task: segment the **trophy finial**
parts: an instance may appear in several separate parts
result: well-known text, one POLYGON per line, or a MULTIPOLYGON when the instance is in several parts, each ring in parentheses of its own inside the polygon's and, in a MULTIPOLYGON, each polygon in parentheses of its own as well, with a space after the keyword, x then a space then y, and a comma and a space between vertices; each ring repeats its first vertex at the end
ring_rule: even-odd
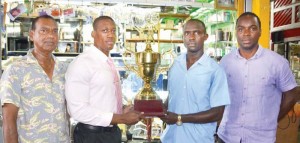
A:
POLYGON ((146 45, 145 52, 152 52, 151 43, 147 43, 146 45))

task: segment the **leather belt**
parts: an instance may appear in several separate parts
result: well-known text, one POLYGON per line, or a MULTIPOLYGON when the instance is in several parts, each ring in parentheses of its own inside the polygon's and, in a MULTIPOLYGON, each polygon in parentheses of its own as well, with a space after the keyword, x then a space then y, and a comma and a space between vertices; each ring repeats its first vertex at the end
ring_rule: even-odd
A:
POLYGON ((99 132, 112 132, 116 131, 118 127, 115 125, 111 126, 113 127, 109 127, 95 126, 82 123, 79 122, 77 125, 79 128, 83 128, 94 131, 99 132))

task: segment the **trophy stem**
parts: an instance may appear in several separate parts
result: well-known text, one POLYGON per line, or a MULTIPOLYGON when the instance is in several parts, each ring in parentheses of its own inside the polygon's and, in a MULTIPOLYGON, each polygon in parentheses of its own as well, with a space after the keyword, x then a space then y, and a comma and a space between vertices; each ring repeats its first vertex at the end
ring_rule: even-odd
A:
POLYGON ((151 142, 152 138, 152 118, 146 118, 145 121, 146 119, 146 124, 147 134, 147 138, 148 142, 151 142))
POLYGON ((160 99, 158 95, 156 93, 151 86, 150 82, 152 78, 146 78, 142 79, 144 80, 144 85, 138 94, 137 93, 136 99, 141 100, 153 100, 160 99))

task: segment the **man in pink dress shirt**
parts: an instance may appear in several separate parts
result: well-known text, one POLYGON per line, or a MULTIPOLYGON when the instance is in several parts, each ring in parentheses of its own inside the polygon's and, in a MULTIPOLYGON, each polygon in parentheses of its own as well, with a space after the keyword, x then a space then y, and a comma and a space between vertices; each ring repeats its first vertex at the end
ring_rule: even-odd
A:
POLYGON ((121 101, 120 82, 116 71, 111 62, 109 55, 110 50, 112 50, 116 40, 116 25, 113 19, 107 16, 100 16, 94 20, 92 36, 94 39, 94 46, 86 50, 75 59, 69 66, 66 75, 66 95, 68 111, 73 119, 79 122, 76 126, 74 132, 74 143, 121 143, 121 132, 117 125, 118 124, 135 124, 140 120, 142 113, 132 110, 132 107, 125 108, 122 114, 122 106, 120 106, 121 101))

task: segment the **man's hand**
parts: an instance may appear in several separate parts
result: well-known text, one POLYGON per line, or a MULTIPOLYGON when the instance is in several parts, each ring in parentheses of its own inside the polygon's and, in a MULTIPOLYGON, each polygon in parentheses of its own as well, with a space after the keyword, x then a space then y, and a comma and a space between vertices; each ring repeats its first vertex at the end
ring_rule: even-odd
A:
POLYGON ((135 124, 143 118, 144 118, 143 114, 145 113, 136 111, 132 110, 129 110, 129 108, 127 112, 127 108, 125 113, 125 110, 123 114, 114 114, 113 116, 113 120, 112 118, 111 124, 123 124, 130 125, 135 124))
POLYGON ((134 106, 132 105, 127 105, 129 106, 124 106, 123 112, 124 114, 130 111, 133 111, 134 110, 134 106))
POLYGON ((160 118, 160 119, 168 124, 175 124, 177 121, 178 115, 172 112, 166 112, 166 115, 161 117, 160 118))
POLYGON ((143 112, 139 112, 135 111, 131 110, 133 111, 130 111, 122 115, 123 117, 124 115, 125 119, 124 124, 130 125, 135 124, 140 121, 143 117, 144 112, 143 114, 143 112))

